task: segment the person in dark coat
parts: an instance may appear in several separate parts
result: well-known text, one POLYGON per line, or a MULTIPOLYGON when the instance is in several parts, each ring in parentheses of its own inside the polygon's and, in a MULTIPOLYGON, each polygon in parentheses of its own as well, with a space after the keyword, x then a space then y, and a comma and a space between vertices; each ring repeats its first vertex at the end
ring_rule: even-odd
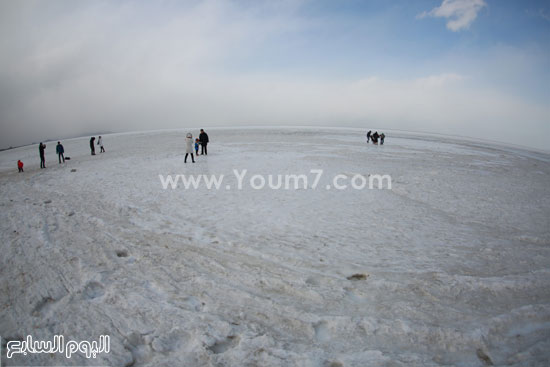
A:
POLYGON ((371 138, 373 142, 373 144, 377 145, 378 143, 378 141, 379 135, 377 131, 373 134, 372 134, 371 138))
POLYGON ((45 163, 45 151, 46 145, 41 142, 39 145, 39 153, 41 162, 40 164, 40 168, 46 168, 45 163))
POLYGON ((95 155, 95 146, 94 148, 95 137, 91 137, 90 141, 91 155, 95 155))
POLYGON ((371 137, 372 132, 373 131, 369 130, 366 136, 367 136, 367 143, 369 142, 371 137))
POLYGON ((203 129, 200 130, 199 140, 201 144, 201 154, 203 155, 207 155, 207 145, 209 141, 208 135, 205 133, 203 129))
POLYGON ((386 134, 382 133, 380 135, 380 145, 383 145, 384 143, 385 135, 386 134))
POLYGON ((61 164, 63 160, 63 163, 65 162, 64 153, 64 148, 62 144, 58 141, 58 143, 56 147, 56 153, 58 154, 59 164, 61 164))

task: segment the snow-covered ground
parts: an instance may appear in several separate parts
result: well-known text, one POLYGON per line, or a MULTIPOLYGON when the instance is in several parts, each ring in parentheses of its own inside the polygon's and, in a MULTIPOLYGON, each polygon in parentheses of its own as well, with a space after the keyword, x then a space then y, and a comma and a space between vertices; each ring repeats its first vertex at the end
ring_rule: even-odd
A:
POLYGON ((210 129, 209 156, 183 164, 185 130, 103 136, 107 153, 90 156, 88 138, 63 141, 70 162, 58 165, 53 142, 47 143, 47 169, 40 171, 37 145, 0 152, 0 184, 1 194, 0 335, 2 339, 2 365, 217 366, 481 366, 486 365, 547 366, 550 360, 550 155, 456 139, 389 134, 384 146, 366 145, 364 131, 325 129, 210 129), (69 360, 60 354, 28 354, 6 359, 6 341, 24 339, 28 334, 37 340, 50 340, 57 334, 68 340, 97 340, 100 335, 110 335, 111 351, 90 361, 78 353, 69 360), (254 190, 247 182, 253 174, 310 174, 310 169, 323 169, 323 176, 316 190, 254 190), (336 175, 391 174, 392 190, 326 190, 326 184, 336 175), (223 189, 163 189, 158 174, 225 174, 223 189), (233 169, 247 169, 242 190, 237 190, 233 169), (17 159, 25 162, 25 173, 17 173, 17 159), (365 274, 365 279, 347 279, 355 274, 365 274))

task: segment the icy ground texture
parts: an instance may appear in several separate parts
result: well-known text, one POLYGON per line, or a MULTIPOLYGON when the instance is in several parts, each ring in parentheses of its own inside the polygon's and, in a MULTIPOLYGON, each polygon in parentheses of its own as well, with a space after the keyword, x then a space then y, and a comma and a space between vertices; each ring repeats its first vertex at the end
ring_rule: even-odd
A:
POLYGON ((40 170, 36 145, 0 153, 1 185, 0 335, 3 339, 3 365, 26 364, 141 366, 477 366, 489 365, 547 366, 550 356, 550 155, 432 137, 389 135, 385 146, 365 145, 364 131, 342 130, 210 130, 209 155, 183 165, 185 131, 104 136, 107 153, 90 157, 87 138, 64 141, 66 154, 73 159, 60 167, 54 154, 55 142, 47 143, 47 170, 40 170), (226 183, 235 184, 233 168, 264 174, 307 173, 313 168, 325 169, 318 190, 253 190, 246 184, 243 190, 162 190, 158 174, 226 174, 226 183), (6 360, 4 343, 30 334, 37 340, 51 340, 57 333, 74 340, 96 340, 101 334, 111 335, 111 352, 93 361, 76 354, 69 361, 60 355, 28 355, 6 360), (394 190, 324 190, 327 179, 338 174, 391 174, 394 190), (16 162, 20 157, 26 164, 24 174, 17 174, 16 162), (367 274, 366 279, 347 280, 353 274, 367 274))

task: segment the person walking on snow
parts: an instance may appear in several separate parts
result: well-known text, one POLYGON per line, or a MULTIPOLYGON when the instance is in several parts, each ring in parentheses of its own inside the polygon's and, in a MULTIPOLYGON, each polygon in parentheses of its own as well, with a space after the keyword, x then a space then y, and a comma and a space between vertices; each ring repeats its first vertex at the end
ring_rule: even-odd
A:
POLYGON ((23 167, 24 165, 22 161, 20 160, 18 160, 18 168, 19 172, 24 172, 23 167))
POLYGON ((46 145, 41 142, 39 145, 39 153, 41 162, 40 164, 40 168, 46 168, 45 163, 45 151, 46 145))
POLYGON ((90 142, 91 155, 95 155, 95 149, 94 145, 95 137, 91 137, 90 142))
POLYGON ((63 159, 63 163, 65 162, 64 153, 64 148, 62 144, 58 141, 58 143, 56 147, 56 153, 58 154, 59 164, 61 164, 63 159))
POLYGON ((190 133, 189 132, 186 136, 186 152, 184 160, 184 163, 186 163, 188 155, 191 154, 191 158, 193 163, 195 163, 194 159, 193 150, 193 145, 192 134, 190 133))
POLYGON ((207 145, 209 141, 208 135, 205 133, 203 129, 201 129, 200 132, 199 139, 202 147, 201 152, 202 155, 207 155, 207 145))
POLYGON ((103 137, 99 136, 97 144, 98 145, 100 146, 100 153, 106 152, 105 151, 103 144, 102 138, 103 137))
POLYGON ((378 141, 379 135, 377 131, 376 131, 371 137, 373 144, 378 145, 378 141))
POLYGON ((384 143, 385 135, 386 134, 382 133, 380 135, 380 145, 383 145, 384 143))
POLYGON ((366 136, 367 136, 367 143, 369 142, 371 137, 372 132, 373 131, 369 130, 366 136))
POLYGON ((194 146, 195 150, 195 153, 198 157, 199 153, 199 146, 200 142, 198 138, 197 139, 196 137, 194 146))

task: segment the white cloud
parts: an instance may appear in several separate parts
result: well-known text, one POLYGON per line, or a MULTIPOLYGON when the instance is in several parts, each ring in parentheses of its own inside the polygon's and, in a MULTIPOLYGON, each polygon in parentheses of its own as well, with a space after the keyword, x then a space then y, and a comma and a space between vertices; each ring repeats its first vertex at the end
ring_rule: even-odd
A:
POLYGON ((547 21, 550 21, 550 16, 543 8, 539 9, 538 14, 539 17, 547 21))
POLYGON ((476 18, 478 13, 483 7, 487 6, 484 0, 444 0, 440 6, 435 8, 428 12, 421 13, 417 18, 424 18, 428 16, 433 17, 441 17, 447 19, 447 28, 455 32, 460 30, 469 28, 469 27, 476 18))
POLYGON ((431 75, 427 77, 424 77, 416 79, 416 84, 420 86, 440 87, 448 85, 453 82, 457 82, 462 80, 466 77, 455 73, 445 73, 443 74, 431 75))

